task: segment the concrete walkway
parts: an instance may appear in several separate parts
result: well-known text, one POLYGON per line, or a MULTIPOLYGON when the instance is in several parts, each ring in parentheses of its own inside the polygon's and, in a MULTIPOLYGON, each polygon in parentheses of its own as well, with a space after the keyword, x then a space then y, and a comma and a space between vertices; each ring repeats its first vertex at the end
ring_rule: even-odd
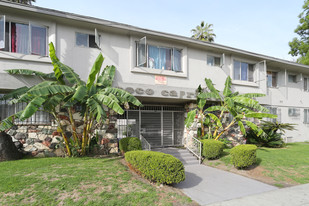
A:
POLYGON ((199 165, 197 159, 193 163, 191 158, 189 162, 185 160, 189 157, 192 158, 192 155, 188 151, 183 149, 170 148, 156 149, 155 150, 171 154, 180 159, 184 163, 186 176, 186 180, 173 186, 183 190, 184 193, 192 199, 201 205, 205 205, 218 202, 244 197, 250 195, 256 194, 279 189, 275 187, 249 178, 247 178, 239 175, 203 165, 199 165))
POLYGON ((303 184, 305 185, 300 185, 292 187, 276 190, 255 195, 248 196, 223 202, 211 204, 211 206, 267 206, 304 206, 308 206, 309 204, 309 184, 303 184))

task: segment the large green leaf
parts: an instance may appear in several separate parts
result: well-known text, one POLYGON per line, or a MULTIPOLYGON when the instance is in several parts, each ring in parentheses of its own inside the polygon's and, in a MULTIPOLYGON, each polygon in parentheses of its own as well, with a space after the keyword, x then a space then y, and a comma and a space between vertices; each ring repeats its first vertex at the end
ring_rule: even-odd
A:
POLYGON ((59 94, 71 93, 75 90, 72 87, 64 85, 48 85, 46 86, 37 88, 29 90, 29 92, 27 93, 37 96, 46 96, 50 95, 59 94))
POLYGON ((136 106, 140 106, 142 105, 140 101, 138 99, 128 92, 122 89, 109 87, 104 89, 99 92, 100 93, 107 95, 111 94, 110 93, 116 96, 118 100, 122 103, 129 102, 135 105, 136 106))
POLYGON ((258 111, 267 112, 268 110, 260 105, 259 102, 250 98, 241 96, 235 96, 237 97, 232 97, 232 98, 234 102, 239 104, 245 107, 248 107, 254 109, 258 111))
POLYGON ((203 109, 206 103, 206 99, 199 98, 198 101, 198 107, 199 109, 203 109))
POLYGON ((251 122, 246 120, 245 122, 247 126, 248 126, 255 132, 257 136, 264 135, 265 135, 265 132, 255 124, 251 122))
POLYGON ((212 106, 210 107, 209 107, 205 110, 206 112, 219 111, 229 111, 223 106, 212 106))
POLYGON ((35 97, 32 101, 28 103, 28 104, 23 111, 19 118, 22 121, 30 117, 41 107, 44 102, 45 102, 46 98, 39 97, 35 97))
POLYGON ((13 69, 9 70, 5 70, 6 72, 10 74, 27 75, 32 75, 39 76, 43 78, 52 79, 56 79, 54 73, 48 73, 48 74, 41 72, 33 70, 27 69, 13 69))
POLYGON ((103 71, 102 73, 98 78, 97 82, 98 86, 107 87, 111 87, 112 85, 113 79, 114 81, 115 71, 116 70, 115 66, 111 65, 113 66, 106 66, 103 71))
POLYGON ((213 84, 211 79, 209 79, 205 78, 205 82, 208 88, 211 92, 212 93, 214 94, 216 99, 221 99, 221 97, 218 90, 216 89, 215 88, 213 84))
POLYGON ((196 111, 196 109, 191 111, 190 112, 189 111, 185 120, 185 124, 188 129, 192 124, 194 121, 196 114, 197 109, 196 111))
POLYGON ((256 118, 260 119, 265 118, 277 118, 277 115, 267 113, 251 112, 252 113, 248 113, 244 115, 248 118, 256 118))
POLYGON ((206 114, 209 116, 210 116, 211 119, 214 120, 214 121, 219 128, 222 127, 222 124, 219 118, 215 115, 211 113, 206 114))
POLYGON ((224 87, 223 95, 226 97, 231 95, 232 93, 231 88, 231 84, 232 80, 231 80, 230 76, 228 76, 225 82, 225 89, 224 87))
POLYGON ((245 94, 241 94, 237 96, 242 97, 246 97, 251 98, 260 97, 264 97, 265 95, 266 94, 256 93, 247 93, 245 94))
POLYGON ((246 131, 243 123, 241 122, 243 121, 237 121, 238 124, 243 135, 245 136, 246 135, 246 131))
POLYGON ((198 98, 205 99, 221 99, 219 98, 218 98, 217 94, 212 92, 204 92, 199 94, 198 93, 198 98))
POLYGON ((104 59, 101 53, 100 53, 97 58, 90 72, 86 86, 88 90, 89 90, 91 86, 94 82, 96 78, 96 75, 100 72, 102 64, 104 60, 104 59))
POLYGON ((92 98, 89 98, 87 102, 88 107, 91 113, 96 117, 96 121, 99 122, 104 118, 106 118, 106 114, 103 108, 101 103, 99 103, 96 99, 92 98))
POLYGON ((10 116, 5 119, 1 121, 0 127, 0 131, 4 131, 10 129, 13 125, 14 127, 13 120, 14 115, 13 115, 11 116, 10 116))
POLYGON ((13 91, 8 94, 4 95, 1 99, 0 97, 0 100, 5 100, 19 98, 21 95, 26 93, 29 89, 28 87, 23 87, 19 88, 13 91))
POLYGON ((75 73, 73 69, 66 65, 60 62, 56 55, 53 43, 51 43, 49 44, 50 52, 50 56, 54 69, 55 77, 63 84, 64 84, 63 77, 64 76, 67 81, 72 85, 79 85, 83 83, 80 78, 78 74, 75 73))
POLYGON ((93 96, 99 103, 104 105, 115 111, 115 112, 119 114, 123 114, 124 112, 124 111, 119 104, 110 97, 104 94, 97 94, 93 96))
POLYGON ((72 100, 79 101, 83 100, 87 94, 87 87, 83 85, 81 85, 77 87, 76 91, 73 96, 72 99, 72 100))
POLYGON ((44 109, 50 112, 59 105, 60 105, 61 101, 63 100, 65 96, 62 94, 56 94, 58 95, 54 95, 46 100, 43 106, 44 106, 44 109))

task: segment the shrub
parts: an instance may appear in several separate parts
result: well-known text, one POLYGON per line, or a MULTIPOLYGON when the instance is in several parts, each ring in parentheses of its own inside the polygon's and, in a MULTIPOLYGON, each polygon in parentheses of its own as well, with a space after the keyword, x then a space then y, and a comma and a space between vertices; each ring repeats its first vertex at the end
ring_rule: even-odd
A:
POLYGON ((170 184, 174 183, 178 183, 185 180, 185 174, 184 167, 181 161, 171 155, 159 152, 149 151, 131 151, 126 153, 125 158, 128 163, 135 169, 139 172, 146 178, 152 181, 157 181, 155 182, 170 184))
POLYGON ((208 159, 215 159, 219 157, 220 157, 221 153, 222 153, 225 146, 224 143, 213 139, 206 139, 201 141, 203 145, 202 150, 202 156, 208 159))
POLYGON ((141 142, 139 138, 135 137, 125 137, 127 138, 122 138, 119 142, 119 147, 121 151, 125 153, 125 152, 135 150, 142 150, 141 142))
POLYGON ((256 163, 256 154, 257 146, 255 145, 245 144, 247 145, 239 145, 231 149, 230 153, 231 155, 231 161, 233 165, 237 168, 244 168, 252 165, 256 163))

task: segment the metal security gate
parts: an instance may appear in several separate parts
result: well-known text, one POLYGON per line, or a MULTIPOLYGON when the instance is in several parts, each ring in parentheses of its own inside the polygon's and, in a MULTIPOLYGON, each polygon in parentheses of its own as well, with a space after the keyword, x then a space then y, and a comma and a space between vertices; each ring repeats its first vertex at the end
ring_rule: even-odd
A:
POLYGON ((148 105, 141 108, 126 111, 124 115, 118 117, 117 123, 118 127, 118 138, 122 138, 132 136, 143 137, 150 143, 151 147, 176 146, 182 145, 183 134, 184 130, 184 108, 177 106, 152 106, 148 105))

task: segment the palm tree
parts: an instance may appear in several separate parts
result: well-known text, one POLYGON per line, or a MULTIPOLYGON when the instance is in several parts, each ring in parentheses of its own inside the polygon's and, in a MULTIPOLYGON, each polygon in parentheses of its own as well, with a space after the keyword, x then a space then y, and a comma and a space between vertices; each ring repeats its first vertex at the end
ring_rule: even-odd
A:
POLYGON ((264 131, 251 121, 246 120, 246 118, 256 118, 260 119, 265 118, 276 118, 276 115, 268 114, 268 110, 264 107, 260 105, 258 101, 253 98, 265 96, 264 94, 254 93, 239 94, 238 92, 231 92, 231 78, 228 76, 225 83, 225 87, 222 94, 217 90, 215 88, 211 80, 206 78, 205 80, 207 87, 207 92, 199 86, 197 91, 198 93, 197 99, 198 109, 193 110, 188 113, 186 120, 186 126, 188 127, 192 125, 197 114, 201 124, 201 128, 202 136, 206 135, 205 134, 205 126, 208 126, 208 138, 213 138, 217 140, 234 125, 237 123, 243 135, 246 135, 245 125, 252 129, 258 136, 265 133, 264 131), (206 109, 204 109, 207 99, 215 99, 219 101, 218 105, 212 106, 206 109), (221 123, 224 116, 224 113, 230 113, 233 117, 230 123, 226 125, 221 123))
POLYGON ((217 36, 213 33, 213 29, 210 27, 213 27, 213 24, 204 23, 204 21, 202 21, 200 25, 196 26, 196 28, 191 30, 192 34, 193 32, 192 38, 197 39, 202 41, 213 42, 214 42, 214 37, 216 37, 217 36))
POLYGON ((32 2, 35 2, 37 0, 7 0, 9 1, 18 3, 23 4, 32 5, 32 2))
POLYGON ((125 112, 120 105, 128 106, 128 102, 140 107, 141 103, 134 96, 124 90, 112 87, 112 83, 115 75, 115 66, 106 66, 101 74, 100 73, 104 58, 100 52, 89 74, 87 83, 81 80, 78 74, 75 73, 73 69, 60 62, 55 53, 54 45, 50 42, 50 56, 54 69, 53 73, 47 74, 31 70, 15 69, 6 71, 10 74, 21 75, 37 75, 46 80, 30 88, 25 87, 20 88, 5 96, 1 99, 12 99, 11 102, 14 103, 26 102, 27 106, 21 111, 3 120, 0 125, 0 131, 6 130, 13 126, 14 119, 17 118, 22 121, 30 117, 40 109, 53 115, 57 123, 58 131, 62 134, 66 148, 68 156, 76 155, 81 156, 85 155, 89 146, 95 124, 104 121, 107 116, 104 107, 108 108, 121 115, 125 112), (65 131, 61 123, 59 115, 60 109, 66 109, 71 126, 72 138, 66 136, 65 131), (83 129, 82 134, 77 134, 76 125, 73 116, 74 111, 73 106, 78 104, 82 109, 80 114, 83 118, 83 129))

